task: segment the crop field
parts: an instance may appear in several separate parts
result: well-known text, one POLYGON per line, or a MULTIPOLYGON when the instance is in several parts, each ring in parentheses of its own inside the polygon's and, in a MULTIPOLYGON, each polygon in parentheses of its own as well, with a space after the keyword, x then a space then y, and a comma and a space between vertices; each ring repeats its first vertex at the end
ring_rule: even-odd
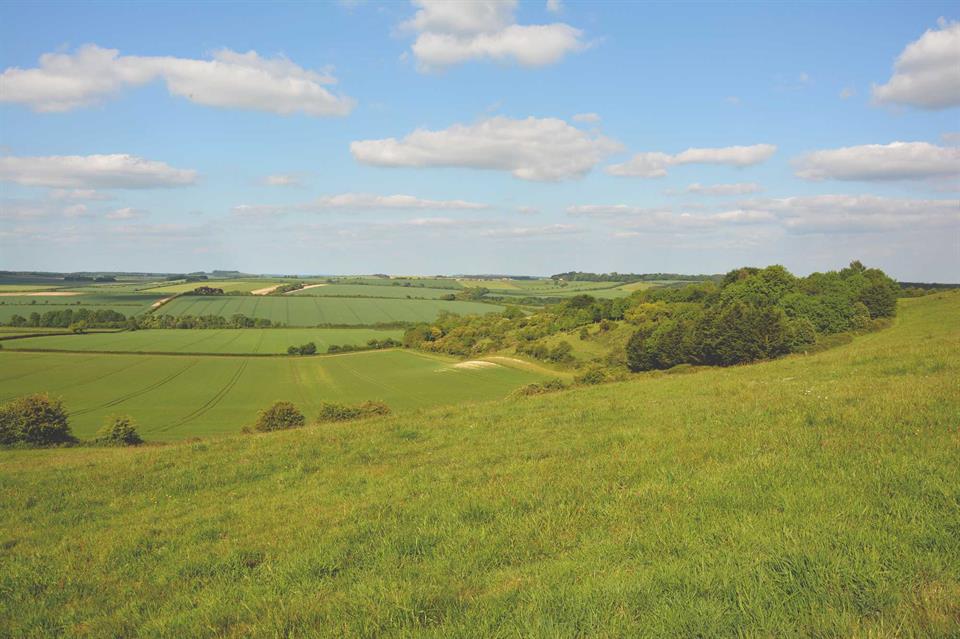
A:
POLYGON ((241 314, 251 317, 263 318, 289 326, 350 325, 368 325, 393 322, 416 322, 433 320, 443 311, 461 314, 483 314, 502 311, 502 306, 473 302, 428 300, 338 298, 284 295, 280 296, 217 296, 213 297, 189 296, 176 298, 162 307, 158 312, 171 315, 218 315, 229 318, 233 314, 241 314))
POLYGON ((90 438, 109 415, 128 414, 139 422, 139 431, 145 439, 163 441, 236 432, 252 423, 258 411, 281 399, 294 402, 308 415, 315 414, 321 400, 355 402, 373 399, 385 401, 396 411, 442 404, 453 404, 502 397, 521 384, 543 378, 532 370, 496 365, 475 368, 458 366, 455 360, 401 350, 371 351, 331 356, 305 357, 221 357, 211 356, 11 352, 0 350, 0 402, 29 393, 46 392, 62 398, 70 413, 71 426, 78 437, 90 438))
MULTIPOLYGON (((3 563, 0 633, 9 636, 390 636, 461 637, 539 636, 666 637, 955 637, 960 635, 960 525, 957 420, 960 404, 960 295, 940 294, 903 302, 894 326, 823 352, 732 368, 641 374, 629 381, 528 398, 445 406, 360 423, 324 424, 287 432, 133 449, 10 450, 0 452, 0 529, 3 563)), ((308 400, 357 386, 354 396, 458 392, 443 381, 462 374, 404 351, 308 359, 201 358, 164 357, 165 390, 137 396, 139 357, 0 353, 0 370, 9 377, 13 359, 28 356, 36 379, 59 383, 70 407, 81 432, 90 433, 97 413, 137 411, 154 436, 243 423, 262 399, 286 396, 309 408, 308 400), (192 421, 190 416, 225 387, 228 397, 192 421)))
POLYGON ((110 294, 104 293, 82 294, 64 296, 42 295, 31 296, 23 295, 0 297, 0 322, 7 323, 15 314, 27 317, 34 312, 42 314, 48 311, 60 311, 70 308, 75 310, 84 307, 94 310, 113 310, 128 316, 136 315, 148 311, 153 303, 163 297, 158 295, 127 293, 110 294))
MULTIPOLYGON (((389 338, 401 340, 403 330, 384 330, 361 328, 272 328, 268 329, 213 329, 199 330, 157 329, 111 333, 90 333, 78 335, 71 334, 0 341, 6 350, 43 350, 109 352, 242 354, 285 354, 289 346, 314 342, 321 354, 331 345, 363 345, 372 339, 383 340, 389 338)), ((0 338, 9 335, 0 330, 0 338)))
POLYGON ((251 292, 287 282, 291 283, 300 280, 288 280, 263 278, 259 279, 215 280, 181 282, 165 285, 153 286, 148 289, 150 293, 173 294, 192 291, 201 286, 207 286, 222 289, 226 292, 251 292))
POLYGON ((395 277, 387 278, 365 277, 344 277, 332 278, 336 283, 384 286, 391 286, 395 285, 400 286, 409 285, 410 287, 427 288, 458 289, 462 288, 461 284, 458 280, 450 278, 433 278, 425 277, 421 278, 409 277, 395 277))
POLYGON ((292 296, 337 297, 403 298, 424 299, 438 299, 444 296, 456 293, 456 289, 432 288, 413 286, 393 285, 329 284, 324 284, 319 286, 299 290, 286 294, 292 296))

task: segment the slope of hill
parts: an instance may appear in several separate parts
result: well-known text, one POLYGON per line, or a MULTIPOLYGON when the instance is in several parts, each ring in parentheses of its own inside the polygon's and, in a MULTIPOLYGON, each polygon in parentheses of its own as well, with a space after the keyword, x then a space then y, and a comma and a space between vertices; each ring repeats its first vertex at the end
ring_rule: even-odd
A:
POLYGON ((689 637, 745 636, 950 637, 960 633, 960 294, 941 293, 903 302, 894 326, 829 351, 753 365, 680 374, 648 373, 624 382, 529 398, 435 409, 373 421, 139 449, 0 450, 0 636, 423 636, 434 637, 573 636, 689 637))

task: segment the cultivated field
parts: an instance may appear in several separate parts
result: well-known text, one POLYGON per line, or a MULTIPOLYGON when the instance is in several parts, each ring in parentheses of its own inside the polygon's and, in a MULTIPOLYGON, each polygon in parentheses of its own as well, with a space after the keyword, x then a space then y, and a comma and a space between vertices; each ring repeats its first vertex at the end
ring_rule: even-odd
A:
MULTIPOLYGON (((28 393, 45 392, 64 398, 75 434, 82 438, 92 437, 108 415, 129 414, 140 423, 138 430, 146 440, 170 440, 236 432, 253 422, 257 412, 278 400, 295 401, 307 415, 315 414, 320 401, 358 402, 370 399, 385 400, 395 411, 503 397, 519 385, 543 378, 531 370, 500 366, 473 368, 456 366, 455 360, 400 350, 374 351, 332 356, 300 357, 267 357, 13 352, 0 350, 0 403, 28 393)), ((181 331, 199 339, 210 339, 217 331, 181 331)))
POLYGON ((346 284, 326 284, 320 286, 293 291, 287 295, 331 297, 361 297, 384 298, 413 298, 438 299, 446 295, 455 294, 458 290, 447 288, 434 288, 414 286, 390 285, 380 286, 376 285, 346 284))
POLYGON ((165 285, 152 286, 148 289, 150 293, 159 293, 167 295, 192 291, 198 287, 205 286, 219 288, 226 292, 250 292, 288 282, 294 282, 298 280, 262 279, 252 279, 222 280, 214 280, 183 282, 165 285))
MULTIPOLYGON (((121 352, 236 354, 286 354, 288 346, 313 342, 321 354, 331 345, 365 345, 369 340, 402 339, 403 330, 353 329, 313 329, 281 328, 277 329, 214 329, 198 330, 158 329, 112 333, 90 333, 78 335, 74 334, 0 341, 6 350, 43 350, 121 352)), ((9 334, 0 330, 0 339, 9 334)))
POLYGON ((342 298, 285 295, 281 296, 223 296, 205 297, 197 296, 179 297, 161 307, 159 313, 173 315, 219 315, 228 318, 237 313, 252 317, 263 318, 289 326, 348 325, 370 325, 379 323, 432 321, 443 311, 461 314, 482 314, 504 310, 502 306, 473 302, 426 300, 342 298))
MULTIPOLYGON (((435 408, 418 414, 153 448, 0 451, 0 547, 3 559, 0 635, 29 636, 423 636, 424 637, 955 637, 960 635, 960 295, 943 294, 903 302, 895 326, 812 356, 796 355, 757 365, 637 375, 634 380, 530 398, 435 408)), ((249 363, 229 402, 219 402, 217 423, 240 423, 244 417, 223 406, 245 401, 293 366, 305 381, 307 369, 358 385, 383 367, 334 372, 327 368, 380 358, 418 358, 408 352, 249 363)), ((135 368, 92 383, 86 388, 63 389, 76 410, 130 392, 124 385, 135 368)), ((145 425, 184 419, 179 403, 196 386, 171 382, 144 418, 145 425)), ((78 382, 61 369, 79 355, 30 355, 41 379, 78 382)), ((194 365, 213 389, 246 359, 208 358, 194 365)), ((440 386, 449 376, 485 374, 484 370, 425 372, 403 393, 451 391, 440 386)), ((138 356, 105 357, 102 369, 134 364, 138 356)), ((170 374, 193 360, 167 356, 170 374)), ((2 354, 0 371, 25 354, 2 354)))

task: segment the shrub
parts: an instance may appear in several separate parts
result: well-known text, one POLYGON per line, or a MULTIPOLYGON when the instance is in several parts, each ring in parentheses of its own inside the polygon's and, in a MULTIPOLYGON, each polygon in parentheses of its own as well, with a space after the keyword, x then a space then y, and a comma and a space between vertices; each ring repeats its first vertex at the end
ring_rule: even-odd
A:
POLYGON ((322 402, 316 422, 340 422, 388 415, 392 412, 387 404, 377 401, 367 401, 357 405, 349 405, 330 402, 322 402))
POLYGON ((292 345, 288 347, 287 352, 288 355, 299 355, 300 353, 300 348, 292 345))
POLYGON ((68 423, 67 414, 60 399, 52 400, 45 394, 36 394, 16 399, 0 407, 0 444, 15 444, 20 443, 29 445, 40 446, 75 442, 68 423))
POLYGON ((513 394, 517 396, 530 396, 543 394, 565 390, 567 387, 562 380, 558 378, 554 378, 540 383, 532 383, 518 388, 513 394))
POLYGON ((96 438, 96 442, 107 445, 124 446, 133 446, 142 444, 144 442, 135 429, 135 423, 131 417, 127 416, 116 416, 108 419, 107 423, 98 431, 96 438))
POLYGON ((270 407, 260 412, 257 420, 254 426, 254 429, 261 432, 265 432, 303 427, 305 421, 305 417, 293 404, 289 402, 280 401, 275 403, 270 407))
POLYGON ((317 352, 317 348, 314 342, 309 342, 300 346, 299 351, 301 355, 312 355, 317 352))
POLYGON ((607 381, 607 377, 603 369, 591 369, 575 377, 574 382, 579 385, 594 385, 603 383, 607 381))

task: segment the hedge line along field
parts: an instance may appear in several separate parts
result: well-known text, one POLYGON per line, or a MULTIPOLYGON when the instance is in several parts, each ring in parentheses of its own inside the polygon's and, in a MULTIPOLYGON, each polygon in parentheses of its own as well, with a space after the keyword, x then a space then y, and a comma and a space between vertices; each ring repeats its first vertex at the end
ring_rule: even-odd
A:
MULTIPOLYGON (((31 393, 45 392, 64 399, 75 435, 90 439, 108 415, 129 414, 139 423, 138 430, 146 440, 164 441, 236 432, 253 422, 258 411, 281 399, 294 402, 308 415, 315 414, 321 401, 357 402, 374 399, 387 402, 395 411, 503 397, 518 386, 544 378, 531 370, 490 364, 482 367, 460 367, 455 360, 400 350, 371 351, 322 357, 244 357, 16 352, 0 350, 0 402, 31 393)), ((198 337, 209 331, 181 331, 198 337)))
MULTIPOLYGON (((402 339, 403 330, 386 330, 362 328, 305 328, 273 328, 269 329, 210 329, 198 330, 158 329, 104 333, 70 334, 0 341, 5 350, 103 351, 112 352, 243 354, 285 354, 289 346, 314 342, 321 354, 331 345, 365 345, 369 340, 402 339)), ((0 330, 0 339, 8 335, 0 330)))
POLYGON ((79 293, 74 295, 46 295, 42 294, 30 295, 0 296, 0 322, 8 323, 13 315, 28 317, 35 312, 41 314, 50 311, 77 310, 83 307, 93 310, 113 310, 127 316, 138 315, 149 311, 153 303, 164 297, 160 295, 130 293, 110 294, 101 293, 92 294, 79 293))
POLYGON ((625 382, 521 399, 444 407, 363 422, 138 449, 67 449, 0 451, 0 634, 8 636, 429 637, 957 637, 960 633, 960 445, 960 296, 942 294, 903 302, 894 326, 820 353, 725 369, 701 369, 688 374, 645 373, 625 382))
POLYGON ((370 325, 379 323, 432 321, 443 311, 461 314, 483 314, 502 311, 504 307, 491 304, 458 301, 388 299, 333 298, 277 295, 273 296, 183 296, 170 301, 159 309, 158 313, 176 316, 181 315, 219 315, 227 318, 238 313, 251 317, 264 318, 288 326, 353 325, 370 325))

